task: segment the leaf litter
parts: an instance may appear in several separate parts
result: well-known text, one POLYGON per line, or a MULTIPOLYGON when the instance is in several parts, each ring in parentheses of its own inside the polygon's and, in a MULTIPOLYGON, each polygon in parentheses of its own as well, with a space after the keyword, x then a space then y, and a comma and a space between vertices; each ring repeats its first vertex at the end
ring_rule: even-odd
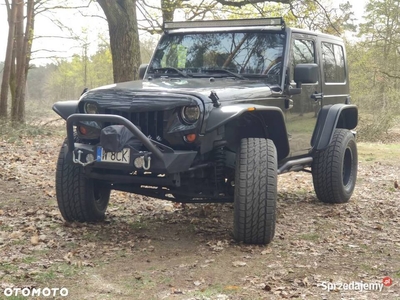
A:
MULTIPOLYGON (((275 240, 267 247, 238 244, 232 240, 232 205, 177 205, 143 196, 114 192, 105 222, 98 224, 67 223, 62 219, 56 204, 54 179, 55 163, 63 137, 32 137, 24 143, 11 143, 0 141, 0 241, 0 288, 16 286, 43 286, 47 283, 60 284, 70 287, 72 296, 84 291, 83 299, 98 299, 99 289, 88 284, 93 276, 108 277, 114 288, 100 289, 104 295, 129 298, 136 290, 164 299, 279 299, 316 299, 336 297, 321 288, 321 282, 346 282, 359 281, 380 283, 385 276, 393 277, 394 285, 384 288, 382 293, 373 292, 341 291, 339 297, 346 298, 391 299, 400 298, 400 191, 398 187, 400 164, 385 164, 360 161, 358 183, 351 201, 344 205, 326 205, 316 201, 310 174, 298 173, 285 174, 279 177, 278 213, 275 240), (125 284, 135 278, 141 278, 129 289, 125 284), (77 283, 76 278, 84 279, 77 283)), ((139 294, 138 299, 147 299, 139 294)))

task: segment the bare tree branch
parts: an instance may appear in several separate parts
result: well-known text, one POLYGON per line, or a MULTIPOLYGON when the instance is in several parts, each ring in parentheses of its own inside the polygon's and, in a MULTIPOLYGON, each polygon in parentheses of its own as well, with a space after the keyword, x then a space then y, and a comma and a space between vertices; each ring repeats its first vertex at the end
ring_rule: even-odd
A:
POLYGON ((323 5, 317 0, 314 0, 317 4, 324 12, 327 19, 332 27, 339 35, 341 34, 339 30, 336 28, 331 20, 330 15, 323 5))
POLYGON ((85 14, 80 10, 77 11, 79 12, 81 16, 85 17, 98 18, 103 19, 101 20, 107 21, 107 18, 104 17, 99 15, 91 15, 85 14))
MULTIPOLYGON (((37 49, 33 51, 30 52, 32 53, 43 52, 58 53, 67 53, 67 51, 52 50, 46 49, 37 49)), ((37 58, 36 56, 35 58, 37 58)))
POLYGON ((51 39, 55 38, 62 39, 67 39, 76 40, 76 37, 60 36, 35 36, 34 39, 53 38, 51 39))

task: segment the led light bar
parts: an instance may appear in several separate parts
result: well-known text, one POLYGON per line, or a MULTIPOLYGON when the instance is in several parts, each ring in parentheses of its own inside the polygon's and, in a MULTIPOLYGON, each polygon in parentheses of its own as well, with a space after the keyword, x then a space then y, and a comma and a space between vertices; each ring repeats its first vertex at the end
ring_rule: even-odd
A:
POLYGON ((172 22, 165 22, 163 28, 165 30, 173 29, 190 28, 199 28, 222 27, 231 27, 254 26, 279 26, 283 28, 286 26, 282 17, 277 18, 270 18, 248 19, 243 19, 221 20, 214 20, 194 21, 186 22, 188 21, 172 22))

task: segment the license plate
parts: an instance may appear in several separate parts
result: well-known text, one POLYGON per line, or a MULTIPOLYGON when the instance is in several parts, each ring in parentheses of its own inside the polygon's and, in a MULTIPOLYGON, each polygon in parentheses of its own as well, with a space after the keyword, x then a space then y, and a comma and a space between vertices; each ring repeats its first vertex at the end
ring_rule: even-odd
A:
POLYGON ((98 147, 97 150, 97 159, 95 159, 99 162, 105 162, 118 163, 129 164, 130 162, 130 149, 128 148, 123 149, 121 152, 109 152, 105 151, 102 147, 98 147))

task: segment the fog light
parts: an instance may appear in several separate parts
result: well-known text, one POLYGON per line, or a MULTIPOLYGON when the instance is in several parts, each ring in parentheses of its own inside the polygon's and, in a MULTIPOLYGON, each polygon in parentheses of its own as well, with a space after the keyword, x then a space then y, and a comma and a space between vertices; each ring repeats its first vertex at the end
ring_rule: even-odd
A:
POLYGON ((189 134, 185 136, 184 135, 184 140, 189 143, 191 143, 195 141, 196 139, 196 134, 189 134))
POLYGON ((143 168, 144 162, 144 158, 142 155, 141 157, 137 157, 134 161, 134 166, 138 169, 139 169, 143 168))
POLYGON ((86 155, 86 162, 88 162, 89 163, 94 161, 95 160, 94 155, 89 153, 90 154, 86 155))

